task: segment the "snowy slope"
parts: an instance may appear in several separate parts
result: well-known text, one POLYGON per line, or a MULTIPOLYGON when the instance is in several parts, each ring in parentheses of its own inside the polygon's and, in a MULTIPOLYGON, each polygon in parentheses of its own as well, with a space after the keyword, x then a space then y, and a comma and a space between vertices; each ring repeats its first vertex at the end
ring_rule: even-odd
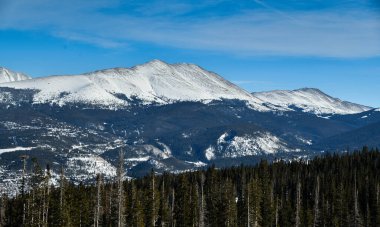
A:
POLYGON ((24 80, 31 79, 30 77, 24 74, 11 71, 11 70, 1 67, 0 68, 0 83, 4 83, 18 81, 24 80))
POLYGON ((34 89, 39 91, 34 97, 34 103, 56 103, 60 105, 71 103, 83 102, 89 104, 96 104, 110 106, 123 106, 128 104, 125 98, 132 99, 136 98, 141 100, 146 104, 154 103, 165 104, 180 101, 200 101, 207 102, 212 100, 229 99, 247 100, 254 108, 261 110, 267 110, 267 108, 261 105, 261 101, 256 98, 249 93, 214 73, 205 70, 193 64, 168 64, 158 60, 154 60, 145 64, 136 66, 132 68, 117 68, 98 71, 80 75, 58 76, 54 76, 10 83, 0 85, 4 87, 9 87, 19 89, 34 89))
POLYGON ((330 96, 317 89, 311 88, 302 88, 304 89, 292 90, 293 91, 285 90, 278 90, 265 92, 261 92, 253 93, 255 97, 262 100, 266 103, 269 103, 278 107, 287 108, 291 111, 294 107, 302 109, 304 112, 308 112, 316 114, 351 114, 363 112, 372 109, 372 108, 365 106, 344 101, 330 96))
POLYGON ((229 158, 233 158, 263 154, 274 154, 278 152, 294 152, 298 150, 291 150, 284 141, 268 132, 256 132, 250 135, 235 136, 231 136, 226 132, 219 137, 217 141, 216 146, 212 145, 207 148, 204 153, 207 160, 211 160, 218 157, 229 158))

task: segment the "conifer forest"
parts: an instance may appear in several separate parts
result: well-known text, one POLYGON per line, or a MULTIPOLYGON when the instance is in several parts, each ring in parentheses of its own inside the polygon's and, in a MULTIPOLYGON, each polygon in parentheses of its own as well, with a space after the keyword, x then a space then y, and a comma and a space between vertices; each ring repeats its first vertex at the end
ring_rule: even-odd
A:
POLYGON ((40 167, 37 160, 33 159, 33 171, 28 178, 24 176, 19 193, 15 196, 2 195, 0 206, 0 226, 134 226, 138 227, 143 226, 246 226, 250 227, 267 226, 342 226, 380 226, 380 152, 376 149, 369 150, 366 146, 362 151, 342 154, 327 154, 309 161, 297 161, 291 162, 277 161, 271 164, 264 160, 255 166, 242 166, 219 169, 212 167, 202 170, 177 174, 165 173, 159 176, 153 172, 142 178, 124 180, 123 161, 120 161, 116 178, 111 182, 103 179, 99 174, 92 185, 84 184, 74 185, 66 178, 63 169, 59 180, 55 185, 51 184, 49 167, 45 168, 40 167))

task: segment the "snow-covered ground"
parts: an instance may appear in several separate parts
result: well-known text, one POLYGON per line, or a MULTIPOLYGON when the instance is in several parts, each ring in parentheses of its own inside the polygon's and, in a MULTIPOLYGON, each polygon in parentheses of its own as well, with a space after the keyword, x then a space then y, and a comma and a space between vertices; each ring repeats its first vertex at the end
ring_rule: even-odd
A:
POLYGON ((7 152, 22 151, 28 151, 33 149, 36 147, 15 147, 11 148, 4 148, 0 149, 0 154, 7 153, 7 152))
POLYGON ((321 114, 351 114, 363 112, 373 108, 369 107, 344 101, 330 96, 317 89, 311 88, 302 88, 304 89, 292 90, 293 91, 285 90, 278 90, 265 92, 261 92, 253 93, 253 95, 259 99, 263 100, 265 103, 269 103, 273 105, 291 110, 294 106, 301 109, 305 112, 313 113, 318 115, 321 114))
POLYGON ((218 157, 229 158, 234 158, 247 156, 251 156, 261 154, 273 154, 279 152, 286 152, 295 151, 288 148, 286 143, 277 137, 269 133, 265 132, 266 133, 257 132, 256 134, 252 135, 233 136, 232 138, 229 138, 229 134, 227 133, 222 134, 218 139, 215 146, 208 147, 205 151, 205 156, 207 160, 211 160, 218 157))

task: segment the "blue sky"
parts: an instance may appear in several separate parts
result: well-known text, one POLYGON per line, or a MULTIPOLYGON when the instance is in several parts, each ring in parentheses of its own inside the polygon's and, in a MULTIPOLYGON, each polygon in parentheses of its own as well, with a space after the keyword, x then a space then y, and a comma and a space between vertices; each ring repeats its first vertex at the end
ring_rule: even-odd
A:
POLYGON ((259 91, 277 89, 294 89, 304 87, 317 87, 331 95, 347 100, 377 107, 380 105, 380 2, 375 0, 347 1, 295 0, 254 0, 240 1, 226 0, 182 1, 158 0, 152 1, 130 0, 0 0, 0 65, 36 77, 57 74, 76 74, 104 68, 133 66, 154 59, 160 59, 169 63, 182 62, 194 63, 217 73, 250 91, 259 91))

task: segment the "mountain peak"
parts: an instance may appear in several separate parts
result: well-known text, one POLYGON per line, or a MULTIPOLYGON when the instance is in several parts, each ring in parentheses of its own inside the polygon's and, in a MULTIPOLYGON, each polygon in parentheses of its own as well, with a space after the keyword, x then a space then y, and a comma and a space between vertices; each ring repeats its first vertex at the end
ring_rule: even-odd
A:
POLYGON ((154 59, 150 61, 144 64, 162 65, 167 65, 169 64, 161 60, 157 59, 154 59))
POLYGON ((132 67, 132 69, 137 68, 145 68, 162 69, 166 69, 171 67, 172 65, 158 59, 154 59, 152 60, 147 62, 136 66, 134 67, 132 67))
POLYGON ((4 83, 18 81, 30 79, 32 78, 22 73, 15 72, 6 68, 2 67, 0 67, 0 83, 4 83))
POLYGON ((325 93, 319 89, 318 88, 304 87, 305 88, 296 89, 292 91, 300 91, 312 93, 316 93, 327 94, 325 93))
POLYGON ((128 105, 128 100, 138 99, 147 104, 155 103, 164 104, 187 101, 206 102, 214 100, 233 99, 247 101, 253 108, 269 110, 260 104, 258 100, 246 91, 219 76, 200 67, 192 64, 178 63, 180 64, 169 64, 159 60, 154 60, 144 64, 129 68, 116 68, 97 71, 80 75, 62 76, 53 76, 18 82, 0 85, 20 89, 30 89, 39 91, 34 97, 34 103, 44 103, 57 102, 63 105, 66 103, 76 103, 80 102, 105 106, 123 106, 128 105))

